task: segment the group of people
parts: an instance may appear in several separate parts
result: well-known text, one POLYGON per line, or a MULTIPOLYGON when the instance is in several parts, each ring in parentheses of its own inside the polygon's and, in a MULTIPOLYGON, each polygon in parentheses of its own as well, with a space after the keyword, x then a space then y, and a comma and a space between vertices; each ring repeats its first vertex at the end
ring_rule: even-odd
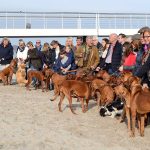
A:
MULTIPOLYGON (((27 44, 20 38, 18 46, 16 56, 18 59, 18 63, 26 63, 27 67, 27 71, 32 69, 33 70, 41 70, 44 68, 51 68, 56 72, 60 74, 65 75, 69 73, 75 74, 78 68, 82 68, 87 74, 92 71, 93 72, 99 71, 101 69, 107 70, 109 74, 118 75, 122 72, 132 72, 136 76, 141 77, 143 86, 150 87, 150 27, 144 27, 139 30, 137 35, 131 36, 127 36, 122 33, 118 35, 115 33, 110 34, 108 38, 103 38, 100 43, 97 36, 77 37, 76 40, 76 44, 74 45, 72 37, 67 37, 66 40, 65 45, 61 45, 58 41, 54 40, 50 43, 44 43, 42 46, 40 40, 37 40, 35 45, 30 40, 27 44)), ((13 58, 13 48, 8 38, 4 37, 0 45, 0 70, 8 66, 13 58)))

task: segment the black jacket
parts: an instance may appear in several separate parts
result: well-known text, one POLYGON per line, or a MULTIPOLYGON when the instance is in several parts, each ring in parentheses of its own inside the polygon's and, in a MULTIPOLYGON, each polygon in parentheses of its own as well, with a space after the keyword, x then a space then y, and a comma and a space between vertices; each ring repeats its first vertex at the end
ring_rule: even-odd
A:
POLYGON ((44 64, 45 64, 51 68, 52 67, 54 63, 56 58, 56 54, 55 49, 50 49, 47 51, 43 51, 41 52, 42 56, 41 54, 42 58, 43 65, 44 64))
POLYGON ((41 70, 43 66, 42 62, 41 53, 41 52, 36 49, 38 48, 33 48, 35 49, 29 49, 28 52, 27 60, 29 63, 29 69, 31 66, 32 65, 35 69, 40 70, 41 70))
MULTIPOLYGON (((117 41, 114 47, 112 56, 112 60, 111 64, 113 72, 117 71, 119 68, 121 64, 122 57, 122 53, 123 49, 122 51, 122 45, 117 41)), ((109 53, 110 48, 109 47, 107 54, 106 59, 109 53)))
POLYGON ((13 58, 13 48, 10 42, 7 47, 4 48, 3 44, 0 44, 0 61, 1 59, 0 64, 4 65, 9 64, 10 64, 10 63, 13 58))

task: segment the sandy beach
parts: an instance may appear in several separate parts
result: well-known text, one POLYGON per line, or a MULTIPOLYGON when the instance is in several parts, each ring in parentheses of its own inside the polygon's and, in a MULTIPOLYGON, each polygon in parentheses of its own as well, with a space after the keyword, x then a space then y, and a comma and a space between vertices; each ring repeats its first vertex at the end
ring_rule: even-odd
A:
POLYGON ((117 119, 108 117, 103 118, 99 116, 98 109, 94 101, 90 101, 89 108, 88 112, 82 114, 80 103, 74 99, 73 103, 73 107, 78 115, 73 115, 68 107, 68 101, 65 99, 62 106, 64 112, 60 113, 57 106, 58 105, 59 97, 56 101, 52 102, 48 99, 53 95, 53 91, 51 92, 42 92, 39 88, 39 90, 26 91, 25 87, 19 87, 19 85, 4 86, 0 82, 0 150, 66 150, 150 150, 150 128, 147 127, 145 130, 145 137, 140 137, 136 129, 136 137, 131 139, 128 135, 126 123, 119 123, 117 119))

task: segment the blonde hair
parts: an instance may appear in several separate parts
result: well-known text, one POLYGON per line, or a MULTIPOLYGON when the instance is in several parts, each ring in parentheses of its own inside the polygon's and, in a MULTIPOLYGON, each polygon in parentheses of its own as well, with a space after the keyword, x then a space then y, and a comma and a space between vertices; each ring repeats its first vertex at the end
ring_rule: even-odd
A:
POLYGON ((22 40, 23 41, 19 41, 19 45, 23 44, 24 46, 25 44, 26 43, 22 40))
POLYGON ((2 43, 6 40, 7 40, 9 44, 10 42, 10 40, 6 37, 4 37, 1 42, 2 43))
POLYGON ((28 45, 33 46, 33 44, 30 40, 27 44, 28 45))
POLYGON ((43 48, 42 46, 42 51, 47 51, 50 47, 49 43, 44 43, 43 48))

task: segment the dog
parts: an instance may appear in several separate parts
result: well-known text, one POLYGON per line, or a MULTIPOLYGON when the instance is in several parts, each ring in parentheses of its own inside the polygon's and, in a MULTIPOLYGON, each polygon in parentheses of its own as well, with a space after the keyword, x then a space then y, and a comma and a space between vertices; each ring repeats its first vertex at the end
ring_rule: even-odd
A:
POLYGON ((8 67, 7 67, 1 71, 0 72, 0 78, 2 81, 4 86, 5 85, 11 85, 12 78, 14 71, 15 73, 15 69, 17 66, 17 62, 18 60, 17 59, 13 59, 8 67))
POLYGON ((45 72, 46 79, 47 77, 49 81, 50 79, 54 85, 54 96, 49 100, 53 101, 56 100, 59 95, 60 91, 59 93, 60 86, 67 78, 67 76, 64 76, 60 75, 52 70, 51 69, 47 69, 45 72))
POLYGON ((114 101, 110 104, 106 106, 102 106, 99 111, 100 116, 105 117, 105 116, 109 116, 113 118, 117 116, 121 115, 123 109, 124 103, 119 99, 118 99, 114 101))
MULTIPOLYGON (((44 79, 45 81, 45 77, 42 71, 30 70, 30 72, 29 70, 27 74, 28 82, 26 84, 26 89, 28 90, 32 90, 30 89, 29 88, 30 83, 31 85, 32 79, 33 77, 39 80, 40 82, 41 80, 42 92, 44 92, 44 87, 45 83, 44 79)), ((36 88, 37 88, 37 87, 36 86, 36 88)))
POLYGON ((26 75, 26 73, 25 69, 26 65, 22 63, 23 64, 19 64, 18 69, 16 73, 16 80, 19 85, 23 85, 27 84, 28 81, 25 79, 26 75))
POLYGON ((109 84, 102 80, 98 79, 94 79, 91 83, 92 94, 90 95, 94 96, 95 93, 97 97, 97 103, 98 107, 100 106, 104 106, 104 105, 106 106, 111 103, 112 103, 113 99, 114 101, 115 95, 113 89, 109 84))
POLYGON ((65 80, 61 86, 60 87, 60 100, 58 105, 60 113, 61 112, 62 112, 61 106, 62 102, 66 96, 69 102, 69 105, 70 109, 73 114, 76 114, 72 108, 72 97, 76 96, 77 97, 80 99, 82 107, 82 111, 83 113, 86 112, 86 111, 88 107, 89 98, 90 94, 90 89, 88 83, 80 81, 74 80, 65 80), (86 101, 86 108, 85 110, 84 103, 84 98, 86 101))
POLYGON ((131 136, 135 137, 135 126, 136 114, 138 118, 138 123, 140 135, 143 136, 144 136, 144 124, 145 118, 147 113, 150 112, 150 92, 146 91, 147 92, 143 91, 143 90, 141 85, 135 84, 130 87, 131 89, 132 100, 131 103, 131 113, 132 125, 132 129, 131 136))
POLYGON ((131 102, 131 92, 126 88, 125 88, 123 84, 121 84, 119 85, 114 88, 116 95, 120 97, 124 102, 125 100, 124 107, 122 113, 120 122, 123 122, 125 118, 125 116, 127 117, 128 125, 128 130, 130 134, 131 132, 131 124, 130 126, 131 122, 130 120, 131 120, 130 114, 131 102))

